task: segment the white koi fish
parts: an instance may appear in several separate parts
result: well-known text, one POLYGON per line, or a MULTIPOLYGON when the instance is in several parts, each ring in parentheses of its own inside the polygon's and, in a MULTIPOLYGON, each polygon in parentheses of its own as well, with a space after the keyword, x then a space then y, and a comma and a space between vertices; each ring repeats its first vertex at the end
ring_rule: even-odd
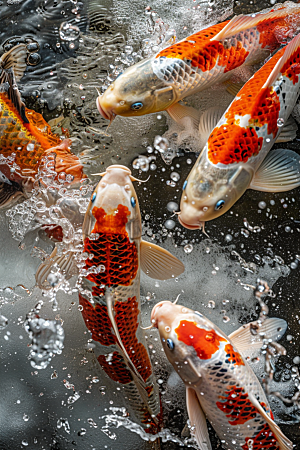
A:
POLYGON ((164 300, 153 307, 151 318, 153 325, 158 328, 164 350, 169 360, 186 385, 186 394, 187 408, 191 425, 194 429, 194 434, 200 450, 212 450, 207 428, 206 419, 212 424, 224 447, 228 450, 291 450, 293 446, 274 421, 267 398, 257 378, 243 356, 243 352, 249 349, 262 346, 262 336, 272 340, 279 339, 285 332, 287 325, 284 320, 275 318, 267 319, 262 323, 257 336, 253 336, 250 331, 250 326, 243 326, 228 337, 214 324, 198 312, 164 300))

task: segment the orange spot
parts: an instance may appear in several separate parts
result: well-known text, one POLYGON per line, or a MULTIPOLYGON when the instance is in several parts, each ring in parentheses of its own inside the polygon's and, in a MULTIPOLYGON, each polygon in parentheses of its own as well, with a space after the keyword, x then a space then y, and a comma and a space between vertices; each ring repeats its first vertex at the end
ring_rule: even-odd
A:
POLYGON ((245 365, 240 354, 234 350, 231 344, 227 344, 225 347, 226 357, 227 358, 226 362, 230 362, 237 366, 240 365, 245 365))
POLYGON ((275 137, 278 131, 278 127, 277 123, 280 110, 280 102, 278 96, 272 89, 263 87, 275 65, 284 52, 283 48, 257 72, 246 84, 241 90, 225 115, 227 122, 220 127, 216 127, 208 138, 208 158, 214 164, 220 163, 225 164, 231 164, 237 162, 245 162, 250 158, 257 155, 262 147, 263 141, 262 137, 259 138, 255 128, 264 126, 267 123, 267 132, 275 137), (249 122, 247 127, 240 127, 240 118, 250 114, 249 122))
POLYGON ((291 14, 287 8, 287 12, 286 16, 269 18, 261 21, 257 24, 257 29, 260 33, 260 37, 259 42, 262 48, 267 48, 272 51, 279 47, 281 43, 285 41, 292 35, 296 33, 299 25, 299 15, 300 9, 297 13, 291 14))
POLYGON ((298 82, 298 76, 300 72, 300 55, 299 48, 295 50, 295 51, 288 60, 282 68, 281 73, 285 76, 291 79, 292 79, 293 83, 294 84, 298 82))
POLYGON ((107 287, 118 285, 128 286, 136 276, 138 268, 138 256, 136 246, 134 242, 130 242, 125 227, 127 221, 127 217, 130 213, 127 207, 120 204, 116 213, 107 215, 104 210, 105 209, 94 207, 92 212, 97 221, 92 233, 99 233, 99 238, 95 240, 85 239, 84 247, 84 251, 94 255, 93 259, 87 259, 85 269, 95 266, 101 265, 105 266, 105 271, 97 274, 92 274, 87 277, 90 281, 94 282, 97 286, 93 288, 93 295, 101 295, 102 291, 97 287, 104 284, 107 287))
POLYGON ((63 238, 63 231, 61 227, 62 226, 52 225, 47 225, 49 226, 44 226, 42 227, 45 232, 49 238, 53 240, 58 242, 62 242, 63 238))
POLYGON ((246 162, 250 157, 258 154, 263 142, 263 138, 258 138, 257 134, 254 128, 242 128, 235 124, 228 125, 226 124, 215 128, 209 137, 208 142, 208 159, 214 164, 220 163, 225 164, 230 164, 241 161, 246 162))
POLYGON ((220 396, 220 398, 226 400, 223 402, 217 402, 216 404, 219 409, 224 413, 229 420, 228 421, 230 425, 236 425, 243 424, 249 420, 255 418, 257 414, 257 410, 248 398, 248 394, 240 387, 233 386, 231 389, 226 391, 224 396, 220 396))
POLYGON ((249 450, 250 446, 252 450, 280 450, 280 447, 278 443, 276 438, 272 432, 268 424, 266 422, 265 424, 261 430, 259 431, 255 437, 246 437, 245 440, 246 442, 242 447, 243 450, 249 450), (248 444, 249 439, 253 441, 252 445, 248 444))
POLYGON ((196 322, 192 322, 185 320, 181 320, 179 326, 175 330, 179 340, 183 342, 187 345, 194 347, 196 351, 199 358, 205 360, 211 358, 214 353, 218 350, 222 341, 226 342, 226 339, 220 336, 213 330, 208 331, 198 327, 196 322))

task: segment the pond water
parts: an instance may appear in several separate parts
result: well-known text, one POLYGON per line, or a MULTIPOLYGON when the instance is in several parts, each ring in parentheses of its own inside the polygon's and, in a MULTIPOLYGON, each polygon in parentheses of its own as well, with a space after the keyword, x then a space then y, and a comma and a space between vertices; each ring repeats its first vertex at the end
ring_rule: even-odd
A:
MULTIPOLYGON (((96 109, 96 87, 101 93, 127 67, 164 47, 174 35, 180 39, 209 25, 241 13, 254 12, 271 5, 267 2, 195 1, 156 0, 150 3, 138 0, 74 1, 0 0, 0 42, 4 51, 9 40, 14 44, 28 39, 39 44, 18 87, 27 107, 41 113, 47 121, 60 117, 56 132, 67 129, 72 141, 72 150, 80 159, 89 178, 83 189, 67 195, 76 199, 79 209, 76 226, 80 226, 91 190, 100 177, 93 176, 112 164, 122 164, 129 167, 135 177, 149 181, 135 184, 142 215, 144 239, 160 244, 185 263, 185 272, 176 279, 158 282, 142 274, 141 283, 142 315, 144 326, 149 325, 151 309, 160 300, 173 300, 180 294, 180 303, 202 312, 228 334, 259 315, 260 307, 249 285, 256 285, 258 278, 266 281, 273 293, 263 299, 269 307, 269 315, 286 319, 289 328, 281 342, 287 353, 274 361, 274 379, 268 387, 289 399, 298 392, 300 356, 299 339, 299 270, 300 250, 299 189, 285 193, 272 194, 248 190, 230 211, 206 226, 207 236, 201 232, 184 229, 173 214, 179 203, 183 183, 197 157, 197 143, 187 139, 178 147, 174 139, 172 155, 161 153, 154 145, 155 137, 168 133, 170 122, 166 113, 134 118, 117 117, 109 128, 96 109)), ((98 364, 89 333, 82 318, 75 276, 48 293, 36 287, 35 273, 43 257, 51 254, 54 245, 34 219, 44 213, 32 199, 23 199, 0 210, 0 324, 1 356, 0 449, 115 449, 152 449, 147 434, 131 420, 130 411, 119 386, 107 377, 98 364), (44 353, 43 364, 36 363, 34 353, 42 343, 34 341, 36 324, 48 330, 43 339, 52 338, 52 352, 44 353), (33 312, 39 315, 39 324, 31 322, 33 312)), ((157 329, 146 332, 152 362, 160 390, 164 416, 164 428, 160 435, 162 449, 196 447, 192 440, 181 435, 187 420, 184 385, 172 368, 162 351, 157 329)), ((288 404, 271 395, 269 399, 277 423, 296 446, 300 445, 299 414, 297 403, 288 404)), ((226 107, 232 99, 224 87, 217 86, 188 100, 189 104, 204 109, 217 103, 226 107)), ((266 378, 263 355, 252 367, 259 379, 266 378)), ((289 148, 299 153, 299 138, 288 144, 274 146, 289 148)), ((222 448, 214 432, 210 429, 213 448, 222 448)), ((297 105, 294 117, 299 117, 297 105)))

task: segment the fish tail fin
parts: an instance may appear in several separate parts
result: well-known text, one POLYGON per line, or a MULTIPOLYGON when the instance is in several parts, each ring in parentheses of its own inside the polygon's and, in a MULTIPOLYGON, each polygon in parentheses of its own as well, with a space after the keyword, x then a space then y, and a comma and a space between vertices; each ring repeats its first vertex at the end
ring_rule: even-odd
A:
POLYGON ((280 74, 284 72, 284 70, 289 68, 292 70, 297 68, 298 75, 300 71, 300 64, 295 62, 293 68, 293 60, 295 56, 295 53, 299 52, 300 48, 300 33, 287 45, 280 51, 284 52, 282 56, 278 61, 272 71, 265 83, 263 88, 271 87, 276 80, 280 74))

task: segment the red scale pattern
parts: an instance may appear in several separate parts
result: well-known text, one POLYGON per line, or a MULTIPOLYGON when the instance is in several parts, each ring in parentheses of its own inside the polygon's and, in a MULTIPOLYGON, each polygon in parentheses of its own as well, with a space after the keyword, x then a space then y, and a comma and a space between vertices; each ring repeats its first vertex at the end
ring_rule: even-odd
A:
POLYGON ((115 381, 124 384, 130 383, 132 381, 132 377, 130 372, 124 362, 123 357, 119 353, 115 351, 112 356, 108 362, 105 355, 100 355, 97 359, 103 369, 110 378, 115 381))
POLYGON ((227 344, 225 347, 226 355, 227 360, 225 361, 228 362, 232 363, 236 366, 241 365, 245 365, 240 354, 234 350, 231 344, 227 344))
MULTIPOLYGON (((152 372, 151 365, 147 351, 143 344, 138 342, 136 335, 136 331, 139 325, 138 320, 139 309, 135 296, 124 302, 115 302, 114 308, 115 318, 121 339, 126 350, 132 362, 145 381, 147 381, 152 372)), ((79 294, 80 303, 83 307, 82 314, 87 327, 92 334, 93 340, 97 341, 106 346, 112 345, 116 343, 116 339, 114 335, 110 319, 109 319, 106 306, 97 304, 93 306, 83 297, 79 294)), ((121 377, 117 380, 121 383, 128 383, 121 377)))
POLYGON ((257 410, 248 398, 248 394, 244 390, 243 388, 234 386, 229 390, 225 392, 225 396, 220 396, 220 398, 224 399, 224 402, 217 402, 216 404, 219 409, 226 414, 226 416, 230 425, 234 425, 243 424, 249 420, 255 418, 257 414, 257 410))
POLYGON ((212 38, 220 31, 224 28, 228 21, 208 28, 188 37, 185 41, 173 45, 161 51, 156 57, 164 56, 170 58, 176 58, 191 61, 191 65, 198 68, 203 72, 211 70, 218 64, 220 66, 224 66, 224 72, 230 71, 244 63, 249 53, 243 48, 242 44, 239 40, 236 47, 226 48, 223 44, 218 41, 211 41, 212 38))
POLYGON ((280 446, 276 443, 277 441, 268 424, 266 423, 263 427, 255 437, 246 437, 245 441, 247 442, 242 446, 242 450, 249 450, 249 446, 254 450, 280 450, 280 446), (252 440, 252 445, 253 446, 247 444, 249 440, 252 440))
POLYGON ((299 47, 291 56, 287 62, 285 64, 281 70, 281 73, 285 76, 293 80, 293 84, 297 83, 298 81, 298 76, 300 72, 300 54, 299 47))
POLYGON ((270 88, 262 88, 277 62, 284 52, 283 48, 257 72, 252 79, 249 80, 239 93, 237 98, 231 105, 225 116, 227 123, 215 128, 208 139, 208 158, 214 164, 220 163, 225 164, 229 164, 241 162, 245 162, 250 158, 257 155, 262 147, 263 137, 258 138, 255 127, 261 127, 267 123, 267 132, 275 137, 278 131, 278 127, 277 123, 280 110, 280 102, 276 93, 270 88), (245 128, 239 125, 240 119, 235 116, 242 117, 250 113, 249 126, 245 128))
MULTIPOLYGON (((271 18, 260 21, 257 25, 257 29, 260 33, 260 38, 259 42, 263 48, 267 47, 269 50, 273 51, 278 48, 281 42, 284 42, 285 39, 296 33, 299 25, 299 19, 300 7, 296 13, 292 14, 288 10, 286 16, 275 18, 271 18)), ((284 8, 279 8, 278 11, 282 10, 284 8)))

